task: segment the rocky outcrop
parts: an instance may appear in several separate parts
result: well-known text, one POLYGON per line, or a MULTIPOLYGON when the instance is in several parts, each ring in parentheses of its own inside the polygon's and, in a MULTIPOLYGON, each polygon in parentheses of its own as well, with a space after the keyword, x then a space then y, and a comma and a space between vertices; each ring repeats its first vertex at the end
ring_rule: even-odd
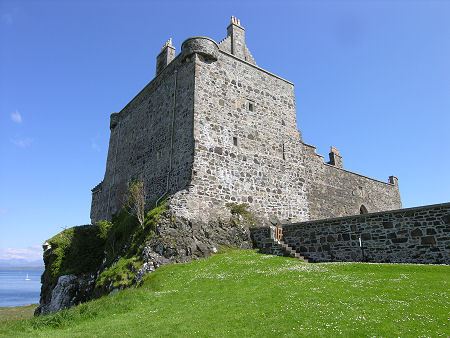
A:
POLYGON ((89 299, 92 292, 95 279, 94 276, 85 275, 78 277, 74 275, 64 275, 59 277, 57 283, 51 291, 50 297, 45 297, 48 301, 40 304, 35 311, 35 315, 54 313, 61 310, 69 308, 81 302, 89 299))
MULTIPOLYGON (((173 263, 181 263, 200 258, 207 257, 216 252, 223 246, 228 247, 251 248, 250 233, 249 227, 254 224, 239 215, 234 215, 228 220, 218 220, 206 223, 196 222, 174 216, 170 211, 165 211, 159 216, 159 220, 153 230, 153 234, 140 249, 139 267, 131 273, 134 277, 131 285, 137 285, 141 283, 145 275, 151 273, 160 266, 173 263)), ((113 281, 98 287, 98 278, 102 272, 115 266, 120 258, 125 256, 127 249, 133 243, 129 243, 123 250, 111 266, 99 265, 95 273, 77 275, 73 274, 63 275, 59 277, 56 284, 49 277, 49 267, 45 258, 50 256, 52 248, 47 245, 44 257, 46 268, 42 277, 42 285, 40 305, 35 311, 35 315, 53 313, 59 311, 100 296, 116 292, 123 287, 115 288, 113 281)))
POLYGON ((226 221, 220 220, 206 223, 198 222, 193 222, 184 218, 175 218, 170 212, 166 212, 161 217, 158 226, 155 230, 156 236, 148 242, 142 251, 142 260, 144 263, 136 275, 136 281, 142 280, 143 276, 152 272, 160 266, 171 263, 181 263, 190 261, 190 260, 209 256, 213 253, 216 253, 221 246, 239 247, 244 249, 251 248, 249 225, 245 219, 238 215, 226 221))

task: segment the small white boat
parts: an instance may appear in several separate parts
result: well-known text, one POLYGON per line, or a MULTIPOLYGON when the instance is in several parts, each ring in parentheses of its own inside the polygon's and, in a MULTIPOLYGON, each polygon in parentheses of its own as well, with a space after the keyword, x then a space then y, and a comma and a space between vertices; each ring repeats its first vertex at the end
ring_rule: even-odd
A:
POLYGON ((25 281, 31 280, 28 275, 27 273, 25 280, 27 280, 25 281))

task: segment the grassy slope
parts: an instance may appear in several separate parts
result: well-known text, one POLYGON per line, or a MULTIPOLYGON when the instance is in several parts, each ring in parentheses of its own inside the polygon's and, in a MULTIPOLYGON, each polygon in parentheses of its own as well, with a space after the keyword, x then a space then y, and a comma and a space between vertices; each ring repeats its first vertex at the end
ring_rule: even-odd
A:
POLYGON ((166 266, 147 276, 141 288, 128 290, 81 305, 68 311, 24 321, 13 321, 0 323, 0 334, 10 335, 75 336, 147 335, 154 336, 182 336, 189 335, 212 336, 257 336, 302 335, 325 336, 338 334, 368 336, 450 336, 448 315, 450 308, 449 292, 450 266, 442 266, 345 263, 305 264, 293 259, 263 255, 248 250, 227 252, 208 259, 183 264, 166 266))

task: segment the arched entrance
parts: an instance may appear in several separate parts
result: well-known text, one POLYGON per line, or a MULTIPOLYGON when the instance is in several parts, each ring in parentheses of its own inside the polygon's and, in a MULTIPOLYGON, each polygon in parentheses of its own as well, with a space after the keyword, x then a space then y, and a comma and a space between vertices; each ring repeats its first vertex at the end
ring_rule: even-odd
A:
POLYGON ((360 214, 367 214, 368 212, 367 208, 363 205, 361 205, 360 208, 360 214))

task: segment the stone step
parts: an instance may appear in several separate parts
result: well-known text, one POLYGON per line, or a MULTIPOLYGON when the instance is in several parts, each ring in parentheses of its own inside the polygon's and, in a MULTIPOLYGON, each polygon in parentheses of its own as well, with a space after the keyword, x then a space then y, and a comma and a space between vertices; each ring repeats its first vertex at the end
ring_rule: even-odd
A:
POLYGON ((292 258, 296 258, 305 262, 311 262, 311 260, 308 260, 294 249, 287 244, 282 241, 278 239, 272 238, 266 238, 266 239, 262 241, 262 248, 264 253, 270 253, 275 254, 292 257, 292 258))
POLYGON ((303 256, 295 251, 295 249, 294 249, 285 243, 280 241, 278 241, 281 245, 285 251, 285 252, 289 254, 290 257, 295 258, 299 258, 297 259, 307 262, 309 261, 303 256))

